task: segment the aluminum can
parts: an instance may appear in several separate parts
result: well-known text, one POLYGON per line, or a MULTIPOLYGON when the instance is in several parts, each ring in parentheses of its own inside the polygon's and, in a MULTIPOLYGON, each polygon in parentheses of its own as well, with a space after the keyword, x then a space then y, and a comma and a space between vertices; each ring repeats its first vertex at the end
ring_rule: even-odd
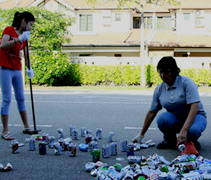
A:
POLYGON ((61 129, 60 127, 57 131, 59 135, 59 139, 64 138, 64 135, 62 127, 61 129))
POLYGON ((197 158, 195 154, 190 154, 188 158, 188 161, 196 161, 196 157, 197 158))
POLYGON ((77 129, 73 129, 72 132, 72 139, 77 140, 78 138, 78 130, 77 129))
POLYGON ((55 137, 53 136, 49 136, 49 145, 48 143, 49 148, 53 148, 54 146, 55 141, 55 137))
POLYGON ((89 134, 92 135, 92 130, 88 129, 85 131, 85 134, 89 134))
POLYGON ((102 148, 102 157, 105 158, 109 158, 110 157, 110 153, 109 152, 110 146, 108 145, 103 145, 102 148))
POLYGON ((35 149, 35 140, 36 139, 32 138, 29 140, 29 151, 34 151, 35 149))
POLYGON ((110 145, 110 155, 112 156, 116 156, 117 154, 117 143, 116 142, 112 142, 110 145))
POLYGON ((39 154, 41 155, 45 155, 46 153, 46 143, 44 142, 40 142, 39 145, 39 154))
POLYGON ((120 149, 122 152, 126 152, 127 150, 127 140, 121 140, 120 143, 120 149))
POLYGON ((196 162, 194 161, 189 161, 191 162, 181 163, 180 166, 180 170, 185 173, 187 173, 192 170, 195 170, 197 166, 196 162))
POLYGON ((92 140, 92 135, 88 134, 86 134, 85 141, 86 144, 89 144, 92 140))
POLYGON ((70 136, 72 136, 72 130, 77 128, 75 127, 77 126, 71 125, 70 128, 70 136))
POLYGON ((127 146, 127 156, 133 156, 134 154, 134 147, 133 143, 129 143, 127 146))
POLYGON ((136 163, 140 163, 142 159, 142 157, 140 156, 128 156, 127 160, 128 158, 128 163, 131 164, 136 163))
POLYGON ((98 146, 98 142, 94 141, 91 141, 89 144, 89 151, 92 153, 94 149, 98 149, 99 147, 98 146))
POLYGON ((69 145, 70 157, 72 157, 76 156, 76 152, 77 148, 76 150, 76 144, 72 143, 70 144, 69 145))
POLYGON ((155 172, 151 172, 150 175, 150 180, 159 180, 159 174, 155 172))
POLYGON ((113 140, 114 132, 109 132, 109 135, 108 142, 113 142, 113 140))
POLYGON ((96 137, 99 137, 97 138, 102 139, 102 129, 101 128, 97 128, 96 131, 96 137))
POLYGON ((46 142, 47 145, 49 142, 49 134, 45 133, 43 133, 42 136, 42 140, 46 142))
POLYGON ((93 160, 91 161, 95 162, 100 161, 100 149, 94 149, 92 152, 93 160))
POLYGON ((12 149, 12 153, 14 154, 19 153, 19 148, 18 141, 17 140, 13 140, 11 141, 12 149))
POLYGON ((54 143, 54 149, 55 147, 54 152, 54 154, 57 155, 61 155, 62 154, 61 150, 62 152, 62 148, 60 144, 61 143, 54 143))
POLYGON ((58 141, 61 147, 62 151, 64 151, 65 147, 65 142, 63 138, 59 139, 58 141))
POLYGON ((181 143, 180 145, 179 143, 178 149, 180 152, 184 151, 186 147, 185 143, 181 143))
POLYGON ((81 127, 81 137, 85 137, 86 133, 86 127, 81 127))
POLYGON ((177 172, 171 171, 170 170, 167 174, 167 179, 172 180, 181 180, 181 175, 176 173, 177 172))

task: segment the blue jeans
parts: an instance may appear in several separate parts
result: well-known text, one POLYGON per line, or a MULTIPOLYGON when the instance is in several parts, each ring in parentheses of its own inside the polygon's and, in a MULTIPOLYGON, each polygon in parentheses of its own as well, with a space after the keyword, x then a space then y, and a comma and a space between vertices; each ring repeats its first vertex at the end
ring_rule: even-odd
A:
MULTIPOLYGON (((168 143, 175 143, 176 141, 176 134, 180 132, 186 119, 186 117, 182 116, 179 117, 172 113, 168 112, 164 112, 164 113, 159 114, 157 118, 157 123, 158 127, 163 134, 164 136, 164 141, 168 143)), ((190 127, 188 131, 187 140, 190 141, 195 141, 200 137, 202 133, 205 129, 207 124, 207 120, 206 117, 200 114, 197 114, 192 125, 190 127)))
POLYGON ((13 70, 8 68, 4 68, 0 67, 0 79, 2 95, 2 100, 1 115, 9 115, 9 112, 12 94, 12 85, 15 93, 15 97, 17 102, 18 109, 20 112, 25 111, 26 111, 25 101, 24 92, 24 88, 23 83, 21 70, 13 70))

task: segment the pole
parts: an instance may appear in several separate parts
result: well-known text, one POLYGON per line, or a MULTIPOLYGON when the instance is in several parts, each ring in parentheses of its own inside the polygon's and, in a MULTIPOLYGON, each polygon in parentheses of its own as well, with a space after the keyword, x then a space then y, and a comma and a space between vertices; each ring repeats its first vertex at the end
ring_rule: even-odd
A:
POLYGON ((141 8, 141 27, 140 25, 141 37, 140 49, 141 61, 141 84, 140 82, 141 86, 141 87, 145 87, 146 82, 145 81, 145 69, 144 54, 144 11, 143 4, 140 4, 141 8))
MULTIPOLYGON (((38 131, 41 131, 36 129, 36 121, 35 117, 34 104, 33 98, 32 83, 30 78, 29 80, 30 84, 30 88, 31 100, 32 112, 33 118, 34 128, 34 132, 33 130, 31 134, 38 134, 38 131)), ((27 42, 26 40, 26 56, 28 63, 28 68, 30 71, 31 66, 29 56, 29 55, 28 40, 27 42)))

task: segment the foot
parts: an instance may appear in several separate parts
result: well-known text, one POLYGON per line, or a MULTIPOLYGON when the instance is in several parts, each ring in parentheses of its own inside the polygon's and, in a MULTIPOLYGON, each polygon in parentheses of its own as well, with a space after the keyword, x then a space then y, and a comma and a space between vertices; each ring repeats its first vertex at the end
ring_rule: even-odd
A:
POLYGON ((25 128, 23 131, 24 134, 31 134, 29 135, 33 134, 33 130, 30 128, 25 128))
POLYGON ((171 144, 163 141, 157 145, 157 149, 177 149, 176 144, 171 144))
POLYGON ((2 134, 2 138, 6 140, 14 140, 14 138, 10 132, 5 132, 3 133, 2 134))

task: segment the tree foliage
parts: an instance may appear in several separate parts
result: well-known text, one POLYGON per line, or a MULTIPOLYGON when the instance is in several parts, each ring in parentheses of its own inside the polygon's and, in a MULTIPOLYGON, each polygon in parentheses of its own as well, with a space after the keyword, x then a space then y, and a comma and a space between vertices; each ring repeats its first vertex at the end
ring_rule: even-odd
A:
POLYGON ((28 7, 26 8, 15 8, 7 10, 0 10, 0 17, 3 19, 0 22, 0 36, 2 33, 4 28, 11 25, 16 11, 22 12, 27 11, 31 12, 35 16, 36 22, 35 20, 34 28, 32 29, 29 43, 30 47, 30 55, 31 65, 35 72, 35 76, 32 80, 33 83, 39 84, 58 85, 60 81, 64 81, 69 75, 63 71, 67 72, 69 67, 69 58, 66 54, 62 53, 62 45, 69 42, 71 40, 67 37, 68 33, 69 35, 68 28, 75 20, 69 16, 67 16, 59 12, 53 12, 43 9, 36 7, 28 7))
POLYGON ((27 11, 31 12, 35 17, 36 21, 33 29, 31 32, 30 46, 37 52, 43 51, 47 52, 54 51, 59 51, 61 48, 63 43, 65 43, 69 42, 69 38, 68 40, 65 35, 68 35, 67 27, 71 25, 73 22, 73 18, 70 17, 58 12, 51 12, 47 10, 36 7, 30 7, 26 8, 14 8, 7 10, 0 10, 0 17, 4 20, 0 21, 0 25, 1 33, 5 27, 11 25, 12 23, 15 12, 18 11, 20 12, 27 11))
MULTIPOLYGON (((177 5, 180 3, 180 0, 106 0, 109 1, 118 2, 118 7, 120 8, 124 6, 124 5, 129 6, 132 4, 148 4, 148 3, 152 4, 165 3, 165 2, 170 4, 177 5)), ((102 0, 86 0, 87 5, 88 4, 91 4, 94 9, 95 4, 96 4, 102 0)))

